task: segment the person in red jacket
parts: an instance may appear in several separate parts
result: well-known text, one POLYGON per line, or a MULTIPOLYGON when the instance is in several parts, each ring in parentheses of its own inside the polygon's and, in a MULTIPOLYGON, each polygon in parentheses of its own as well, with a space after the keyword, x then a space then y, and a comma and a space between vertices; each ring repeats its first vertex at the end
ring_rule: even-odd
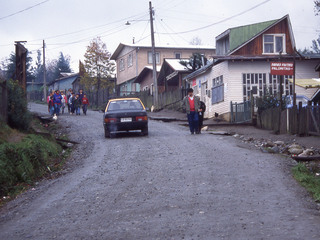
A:
POLYGON ((84 94, 82 100, 82 105, 83 113, 86 115, 88 104, 89 106, 89 101, 86 95, 87 94, 84 94))

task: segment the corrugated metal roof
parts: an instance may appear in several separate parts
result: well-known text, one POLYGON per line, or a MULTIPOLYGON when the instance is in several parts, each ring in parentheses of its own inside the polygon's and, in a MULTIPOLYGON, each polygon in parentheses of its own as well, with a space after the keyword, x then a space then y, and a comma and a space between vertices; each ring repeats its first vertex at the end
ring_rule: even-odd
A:
POLYGON ((278 20, 273 20, 249 25, 236 27, 230 29, 229 39, 230 43, 230 51, 232 51, 242 44, 255 36, 279 20, 277 19, 278 20))
POLYGON ((189 71, 189 69, 185 66, 180 63, 182 61, 187 61, 190 59, 165 59, 166 62, 171 66, 173 70, 178 71, 189 71))
MULTIPOLYGON (((294 81, 297 83, 295 84, 304 88, 320 88, 320 78, 313 78, 311 79, 297 79, 294 81)), ((293 79, 289 79, 290 82, 293 82, 293 79)))

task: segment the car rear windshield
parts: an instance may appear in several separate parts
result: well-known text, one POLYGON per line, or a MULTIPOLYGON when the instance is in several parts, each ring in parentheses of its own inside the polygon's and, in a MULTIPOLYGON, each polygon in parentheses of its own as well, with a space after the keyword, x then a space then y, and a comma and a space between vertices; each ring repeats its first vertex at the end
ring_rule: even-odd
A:
POLYGON ((143 110, 143 107, 140 101, 138 100, 117 100, 119 101, 114 101, 110 102, 109 106, 107 111, 114 111, 131 110, 143 110))

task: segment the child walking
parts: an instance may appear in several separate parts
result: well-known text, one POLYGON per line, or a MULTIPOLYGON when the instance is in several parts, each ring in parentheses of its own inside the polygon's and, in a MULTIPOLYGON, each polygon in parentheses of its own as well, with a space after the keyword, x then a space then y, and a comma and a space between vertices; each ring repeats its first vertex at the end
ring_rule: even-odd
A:
POLYGON ((85 114, 86 116, 87 108, 89 105, 89 101, 86 95, 87 94, 84 94, 82 100, 82 109, 84 114, 85 114))
POLYGON ((48 103, 48 111, 52 117, 54 115, 55 109, 54 105, 53 96, 50 96, 48 103))
POLYGON ((72 103, 76 113, 76 115, 80 115, 80 111, 81 103, 80 99, 79 94, 77 94, 73 101, 73 103, 72 103))

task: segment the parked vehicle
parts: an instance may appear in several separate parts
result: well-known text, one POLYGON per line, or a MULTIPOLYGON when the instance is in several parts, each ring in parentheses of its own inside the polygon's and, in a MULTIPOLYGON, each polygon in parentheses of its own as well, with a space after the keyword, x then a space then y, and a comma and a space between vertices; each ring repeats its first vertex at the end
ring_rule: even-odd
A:
POLYGON ((113 99, 109 100, 105 109, 103 120, 105 135, 106 138, 112 137, 114 135, 118 132, 124 131, 137 130, 141 130, 143 135, 148 135, 148 118, 146 110, 143 104, 139 98, 121 98, 119 99, 113 99))

